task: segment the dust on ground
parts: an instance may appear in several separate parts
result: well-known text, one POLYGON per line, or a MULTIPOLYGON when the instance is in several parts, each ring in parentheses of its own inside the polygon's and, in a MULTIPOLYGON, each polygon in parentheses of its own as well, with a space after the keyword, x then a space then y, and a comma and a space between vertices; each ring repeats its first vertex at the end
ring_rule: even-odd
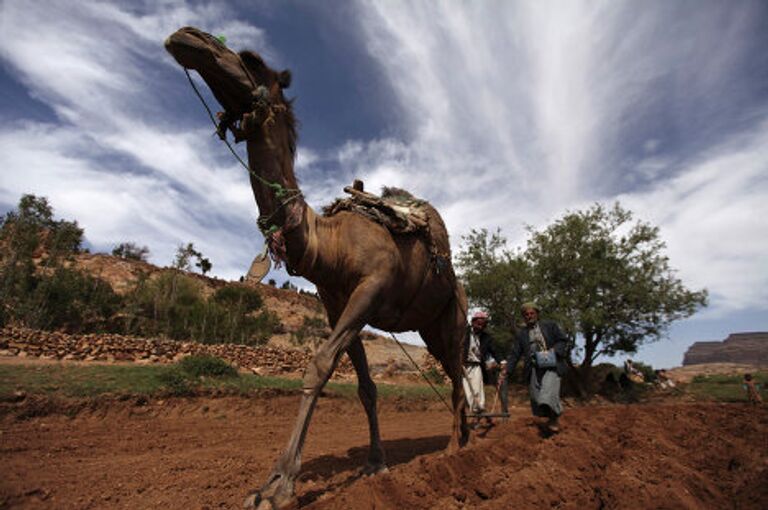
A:
MULTIPOLYGON (((768 411, 743 404, 673 403, 587 406, 567 408, 561 434, 546 438, 525 407, 514 407, 511 419, 473 437, 469 446, 453 455, 446 454, 452 417, 438 403, 391 399, 380 402, 380 421, 390 472, 372 477, 360 477, 357 470, 364 464, 368 439, 367 424, 360 404, 344 398, 320 398, 307 440, 297 490, 296 506, 318 509, 534 508, 765 508, 768 494, 768 411)), ((0 462, 4 468, 0 484, 0 508, 145 508, 190 509, 239 508, 247 492, 261 484, 287 441, 297 410, 299 396, 265 392, 253 398, 237 397, 160 400, 121 400, 88 406, 73 402, 58 408, 27 413, 24 420, 17 413, 35 402, 10 403, 0 421, 0 462)))

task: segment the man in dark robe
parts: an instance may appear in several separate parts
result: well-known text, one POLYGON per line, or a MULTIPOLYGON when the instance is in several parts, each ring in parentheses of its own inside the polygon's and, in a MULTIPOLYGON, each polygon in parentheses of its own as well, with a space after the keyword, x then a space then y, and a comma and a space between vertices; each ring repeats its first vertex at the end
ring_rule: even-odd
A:
POLYGON ((551 432, 559 432, 559 418, 562 413, 560 394, 561 378, 565 375, 567 368, 566 359, 568 351, 568 339, 558 324, 549 320, 539 320, 540 308, 534 303, 524 303, 521 310, 525 326, 518 331, 512 344, 508 358, 507 369, 511 374, 521 357, 524 361, 524 380, 528 382, 531 407, 534 416, 548 418, 547 425, 551 432))

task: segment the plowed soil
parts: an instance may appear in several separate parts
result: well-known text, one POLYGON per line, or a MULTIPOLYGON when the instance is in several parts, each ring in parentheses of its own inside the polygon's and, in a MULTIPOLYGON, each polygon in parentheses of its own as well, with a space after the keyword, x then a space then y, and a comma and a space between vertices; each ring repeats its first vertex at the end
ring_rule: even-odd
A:
MULTIPOLYGON (((303 457, 304 461, 297 485, 296 506, 317 509, 598 508, 768 508, 768 410, 740 404, 665 403, 574 407, 566 410, 561 434, 547 437, 524 407, 515 408, 509 421, 473 435, 470 445, 454 455, 445 454, 451 419, 446 410, 433 404, 387 400, 380 404, 381 429, 391 472, 364 478, 356 473, 366 456, 367 426, 360 404, 341 398, 322 398, 311 426, 303 457)), ((0 508, 137 508, 190 509, 239 508, 248 490, 261 484, 288 439, 297 407, 298 395, 267 394, 252 398, 233 397, 159 401, 127 401, 87 406, 75 402, 58 409, 46 409, 45 403, 24 402, 0 420, 0 508)))

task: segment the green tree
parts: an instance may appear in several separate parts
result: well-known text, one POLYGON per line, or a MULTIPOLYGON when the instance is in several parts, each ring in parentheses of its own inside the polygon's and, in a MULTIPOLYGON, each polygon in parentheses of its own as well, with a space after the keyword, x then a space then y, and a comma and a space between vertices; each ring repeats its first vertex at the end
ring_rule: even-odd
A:
POLYGON ((587 381, 592 364, 601 355, 612 356, 622 353, 635 353, 640 345, 661 339, 672 322, 693 315, 700 308, 707 305, 707 290, 689 290, 675 274, 664 251, 666 245, 659 237, 659 228, 640 221, 632 223, 632 213, 616 203, 610 210, 597 203, 587 210, 570 213, 540 232, 531 230, 526 255, 532 267, 532 285, 543 306, 552 311, 572 336, 579 332, 583 340, 580 368, 583 381, 587 381))
POLYGON ((104 331, 110 329, 110 320, 120 305, 120 299, 106 282, 78 271, 70 262, 81 249, 83 231, 75 221, 54 220, 53 211, 46 198, 27 194, 21 197, 17 209, 6 214, 0 221, 0 323, 15 321, 33 328, 46 329, 65 329, 72 332, 87 331, 104 331))
POLYGON ((197 251, 194 247, 193 243, 189 243, 186 245, 180 245, 177 250, 175 260, 173 264, 174 268, 186 271, 192 271, 192 262, 194 259, 194 265, 201 270, 202 274, 204 275, 212 268, 212 264, 208 258, 203 257, 201 252, 197 251))
POLYGON ((112 251, 112 255, 124 259, 142 261, 147 262, 149 251, 148 247, 144 246, 140 247, 132 242, 124 242, 115 246, 112 251))
POLYGON ((457 263, 472 304, 488 308, 497 318, 506 316, 511 326, 522 302, 533 298, 543 307, 547 316, 560 322, 573 342, 579 337, 583 343, 573 352, 580 362, 578 369, 582 383, 589 383, 592 365, 599 356, 613 356, 623 353, 634 353, 643 344, 660 340, 673 322, 691 315, 707 304, 707 290, 688 290, 676 275, 664 253, 665 245, 659 238, 659 229, 645 222, 632 222, 632 214, 617 203, 609 209, 597 204, 586 210, 569 213, 541 231, 528 227, 530 236, 525 252, 511 253, 499 233, 489 236, 486 231, 474 232, 466 238, 457 263))
POLYGON ((457 254, 456 264, 462 278, 462 282, 473 306, 485 309, 491 316, 489 329, 496 343, 497 352, 505 353, 516 329, 516 311, 530 294, 530 267, 526 259, 519 253, 511 252, 507 247, 506 242, 499 230, 490 234, 486 229, 472 230, 469 235, 463 237, 463 249, 457 254))
POLYGON ((21 196, 17 210, 8 212, 0 221, 0 241, 3 245, 3 260, 13 260, 30 259, 36 256, 45 256, 51 265, 80 251, 83 238, 83 231, 76 222, 71 222, 63 220, 56 221, 53 217, 53 211, 46 198, 28 194, 21 196))

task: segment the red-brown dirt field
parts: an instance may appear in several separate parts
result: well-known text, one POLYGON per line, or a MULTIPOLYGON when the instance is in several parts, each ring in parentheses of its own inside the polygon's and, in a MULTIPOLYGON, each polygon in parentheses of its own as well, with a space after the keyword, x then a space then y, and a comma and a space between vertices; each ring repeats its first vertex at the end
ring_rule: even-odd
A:
MULTIPOLYGON (((360 404, 344 398, 321 398, 306 441, 295 506, 314 509, 589 508, 722 508, 747 509, 768 508, 768 410, 743 404, 665 403, 571 407, 565 410, 562 433, 545 438, 526 407, 514 407, 511 419, 473 437, 469 446, 453 455, 446 454, 451 417, 440 404, 389 399, 380 403, 381 428, 391 472, 364 478, 356 473, 366 457, 367 425, 360 404)), ((0 508, 126 508, 200 509, 239 508, 248 491, 261 484, 290 434, 299 396, 265 392, 259 396, 108 402, 69 413, 65 408, 46 415, 22 419, 10 412, 0 419, 0 508)))

